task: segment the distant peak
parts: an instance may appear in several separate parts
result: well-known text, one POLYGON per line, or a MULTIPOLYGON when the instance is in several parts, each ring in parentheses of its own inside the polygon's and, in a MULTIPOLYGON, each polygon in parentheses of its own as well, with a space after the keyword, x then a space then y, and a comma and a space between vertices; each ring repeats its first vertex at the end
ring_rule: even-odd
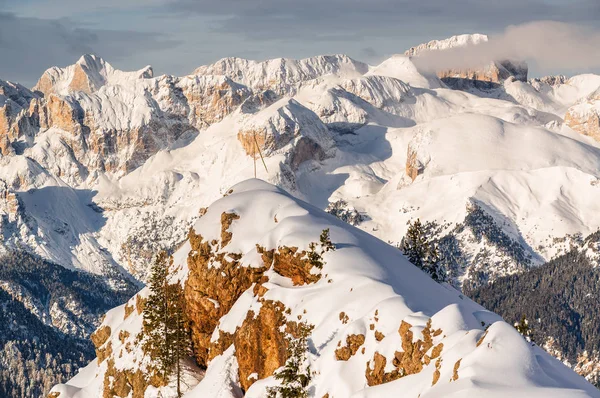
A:
POLYGON ((91 70, 100 70, 105 68, 108 64, 105 60, 98 56, 94 54, 83 54, 75 64, 91 70))

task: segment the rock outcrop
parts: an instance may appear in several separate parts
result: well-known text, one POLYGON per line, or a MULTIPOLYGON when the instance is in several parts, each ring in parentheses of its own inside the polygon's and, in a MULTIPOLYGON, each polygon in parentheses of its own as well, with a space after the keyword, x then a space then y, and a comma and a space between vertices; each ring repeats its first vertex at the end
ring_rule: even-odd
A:
POLYGON ((36 122, 31 116, 36 113, 38 96, 21 85, 0 80, 0 153, 5 156, 15 153, 15 144, 21 139, 27 141, 31 141, 35 132, 36 122))
MULTIPOLYGON (((481 68, 475 69, 441 70, 437 71, 438 77, 444 81, 447 79, 462 79, 472 81, 480 82, 501 83, 510 77, 514 77, 517 80, 527 82, 528 69, 527 65, 523 62, 511 60, 498 60, 490 64, 481 68)), ((411 48, 405 52, 406 55, 412 57, 418 56, 426 51, 441 51, 453 48, 467 46, 475 46, 488 41, 488 36, 480 34, 469 34, 465 35, 453 36, 447 39, 441 40, 434 40, 411 48)))
POLYGON ((588 136, 600 142, 600 88, 587 97, 579 101, 567 110, 565 117, 565 124, 578 133, 588 136))
POLYGON ((256 158, 260 156, 259 151, 266 157, 273 156, 290 143, 294 143, 292 150, 288 154, 288 162, 294 171, 299 165, 308 160, 322 160, 330 156, 334 143, 328 129, 314 112, 306 108, 292 98, 280 101, 261 111, 248 121, 239 131, 237 137, 247 154, 256 158))

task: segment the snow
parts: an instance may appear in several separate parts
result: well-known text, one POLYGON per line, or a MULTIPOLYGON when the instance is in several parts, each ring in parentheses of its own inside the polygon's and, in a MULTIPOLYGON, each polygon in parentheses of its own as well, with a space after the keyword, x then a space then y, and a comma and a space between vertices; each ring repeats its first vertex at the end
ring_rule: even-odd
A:
POLYGON ((125 85, 134 80, 150 78, 154 75, 151 67, 147 66, 137 71, 131 72, 125 72, 118 70, 98 56, 91 54, 84 54, 76 63, 65 68, 53 67, 45 71, 43 75, 51 81, 54 88, 55 93, 61 95, 68 95, 71 91, 69 87, 75 76, 76 69, 80 68, 86 76, 89 82, 91 91, 93 92, 98 90, 105 85, 125 85))
MULTIPOLYGON (((200 209, 224 194, 231 185, 255 175, 252 157, 246 155, 237 138, 238 132, 256 129, 269 132, 274 138, 287 129, 318 142, 326 152, 326 160, 306 162, 296 169, 290 167, 297 138, 264 152, 268 173, 258 162, 258 175, 323 209, 332 201, 342 199, 367 217, 360 227, 387 241, 398 242, 404 234, 407 221, 417 217, 438 223, 463 221, 465 205, 474 199, 487 204, 490 210, 502 215, 539 257, 548 259, 555 253, 548 240, 569 233, 588 233, 600 227, 596 204, 584 198, 597 194, 592 183, 597 178, 599 161, 597 142, 561 127, 562 116, 557 109, 570 104, 563 101, 594 91, 600 83, 595 75, 581 75, 555 86, 507 81, 504 88, 520 102, 487 98, 441 87, 437 78, 422 75, 407 56, 395 56, 368 70, 346 57, 314 57, 302 61, 277 60, 261 63, 232 58, 200 69, 198 74, 182 78, 163 76, 154 79, 136 72, 126 75, 106 72, 105 83, 92 94, 77 92, 68 94, 84 106, 102 131, 142 127, 157 115, 189 116, 169 87, 219 87, 224 84, 241 95, 268 81, 283 79, 279 88, 287 95, 268 107, 234 112, 185 141, 169 144, 127 175, 94 171, 88 176, 68 145, 71 133, 54 128, 36 134, 34 145, 20 155, 0 159, 0 178, 12 185, 25 180, 26 187, 14 190, 27 201, 26 189, 47 187, 55 192, 53 202, 38 206, 25 206, 17 223, 22 232, 4 237, 7 242, 26 242, 33 251, 63 264, 100 274, 131 273, 144 280, 149 259, 137 256, 141 249, 136 237, 151 236, 150 251, 179 245, 200 209), (408 148, 417 148, 418 158, 425 166, 424 173, 413 182, 405 175, 408 148), (80 193, 73 199, 70 188, 80 193), (442 204, 436 197, 444 191, 442 204)), ((126 147, 114 157, 126 160, 132 147, 126 147)), ((104 61, 97 59, 97 70, 111 70, 104 61)))
MULTIPOLYGON (((310 337, 310 364, 315 373, 312 383, 315 396, 381 397, 393 395, 393 391, 404 391, 405 396, 456 397, 503 396, 514 395, 556 397, 576 396, 599 397, 600 393, 557 360, 525 341, 512 327, 447 285, 439 285, 407 261, 397 249, 349 225, 263 181, 251 179, 233 186, 230 193, 210 206, 207 213, 194 224, 194 230, 208 240, 219 237, 221 213, 233 211, 240 216, 231 226, 232 240, 227 246, 228 251, 244 254, 245 266, 261 259, 248 255, 256 250, 256 243, 269 249, 285 245, 306 248, 311 241, 317 240, 322 230, 328 228, 337 250, 324 254, 325 265, 322 272, 326 277, 313 284, 294 287, 283 278, 270 277, 264 299, 280 301, 292 312, 287 316, 291 320, 302 314, 302 319, 315 326, 310 337), (441 329, 442 333, 434 338, 434 345, 443 344, 439 381, 433 387, 431 381, 435 366, 433 361, 420 372, 380 386, 368 387, 365 380, 365 367, 376 352, 386 356, 389 362, 401 345, 398 329, 402 320, 411 324, 415 340, 431 318, 433 329, 441 329), (337 361, 333 353, 349 334, 365 334, 364 353, 360 350, 347 361, 337 361), (369 327, 371 323, 386 337, 378 343, 369 327), (455 364, 460 359, 459 380, 451 381, 455 364), (343 311, 350 320, 343 324, 337 315, 343 311), (476 344, 484 335, 484 325, 490 325, 481 344, 476 344), (272 221, 275 214, 279 222, 272 221)), ((240 397, 241 391, 236 386, 238 374, 234 348, 230 348, 212 361, 200 383, 188 392, 186 397, 240 397)), ((250 287, 221 320, 218 327, 224 331, 235 331, 241 317, 260 306, 250 287)), ((140 316, 135 312, 123 322, 123 306, 107 313, 104 324, 111 325, 113 350, 118 350, 121 342, 115 341, 119 330, 126 328, 134 335, 140 326, 140 316)), ((246 397, 263 397, 265 386, 273 383, 268 379, 254 384, 246 393, 246 397)), ((126 353, 123 358, 116 359, 117 368, 127 368, 133 365, 126 353)), ((190 246, 183 246, 175 256, 176 262, 183 261, 190 246)), ((100 368, 88 381, 90 387, 103 376, 100 368)), ((72 398, 73 383, 60 389, 72 398)), ((81 380, 77 380, 79 388, 88 389, 81 380)))
POLYGON ((368 69, 368 65, 356 61, 344 55, 326 55, 297 60, 281 58, 273 59, 261 62, 232 57, 222 59, 213 64, 200 67, 194 71, 194 75, 219 75, 226 76, 252 88, 259 89, 271 88, 280 94, 289 91, 291 85, 312 80, 328 74, 347 76, 363 75, 368 69))
POLYGON ((443 87, 443 83, 435 76, 426 76, 421 73, 412 62, 409 57, 402 55, 394 55, 369 71, 366 75, 374 75, 392 77, 400 80, 412 86, 430 89, 440 88, 443 87))
MULTIPOLYGON (((551 240, 570 234, 595 232, 600 226, 600 206, 595 199, 600 188, 600 144, 561 125, 568 107, 590 107, 586 99, 600 87, 600 75, 580 75, 559 83, 506 81, 498 98, 447 89, 437 77, 420 73, 408 56, 396 55, 373 67, 342 56, 324 56, 298 60, 279 59, 260 62, 228 58, 198 69, 194 75, 180 78, 169 76, 153 77, 149 67, 133 72, 120 72, 98 57, 85 56, 74 66, 47 70, 57 94, 82 106, 100 132, 126 129, 125 140, 133 130, 159 120, 188 120, 197 131, 178 142, 162 142, 139 167, 129 173, 94 170, 88 175, 84 165, 90 155, 79 158, 72 151, 72 134, 57 127, 37 132, 21 154, 0 157, 0 175, 22 203, 8 227, 1 225, 5 246, 22 246, 66 266, 108 276, 145 278, 149 261, 138 253, 176 247, 177 280, 184 283, 190 246, 184 243, 186 231, 193 225, 209 238, 220 238, 219 210, 213 210, 199 219, 199 210, 226 194, 230 187, 255 175, 253 158, 247 155, 237 137, 240 131, 259 129, 275 137, 289 129, 295 138, 264 154, 268 172, 258 162, 258 176, 289 191, 290 196, 255 180, 234 187, 233 201, 216 202, 215 209, 239 213, 245 221, 233 221, 234 239, 227 248, 242 253, 244 266, 261 266, 254 244, 259 243, 267 247, 288 244, 306 248, 322 228, 332 225, 332 238, 344 248, 328 255, 328 273, 335 283, 293 289, 289 280, 272 274, 267 296, 293 305, 292 316, 303 314, 320 326, 314 332, 317 361, 348 333, 364 330, 374 340, 368 327, 375 309, 387 314, 379 327, 386 337, 379 345, 391 356, 399 320, 408 319, 421 329, 429 316, 451 333, 446 338, 469 354, 473 349, 472 337, 461 339, 461 333, 479 334, 479 318, 491 323, 495 317, 459 298, 451 288, 439 291, 420 276, 392 249, 368 235, 396 244, 405 233, 407 222, 416 218, 453 226, 464 221, 468 203, 477 202, 497 220, 506 234, 522 242, 538 264, 558 253, 551 240), (213 90, 243 97, 274 89, 277 101, 235 110, 210 126, 200 123, 176 94, 188 88, 202 97, 213 90), (340 198, 366 216, 360 232, 316 211, 340 198), (327 152, 324 159, 306 161, 294 168, 289 164, 301 136, 312 138, 327 152), (69 91, 76 67, 83 67, 92 85, 91 93, 69 91), (407 152, 413 149, 425 170, 413 181, 406 174, 407 152), (337 316, 342 309, 351 317, 348 325, 340 325, 337 316), (152 243, 147 247, 130 242, 133 237, 152 243), (435 298, 422 302, 418 298, 429 293, 435 298), (323 310, 322 294, 332 302, 323 310), (303 199, 312 205, 299 203, 294 197, 303 199)), ((345 380, 333 396, 365 396, 360 383, 366 361, 372 359, 374 347, 370 342, 365 353, 343 364, 318 362, 322 372, 345 380)), ((430 369, 413 385, 425 396, 442 396, 487 387, 460 380, 438 393, 423 386, 432 382, 430 369)), ((251 294, 244 294, 219 326, 232 332, 255 303, 251 294)), ((531 394, 527 383, 553 371, 552 359, 522 350, 518 354, 540 368, 519 387, 531 394)), ((34 94, 13 85, 0 101, 17 96, 22 106, 34 94)), ((484 38, 461 36, 433 46, 461 45, 484 38)), ((133 149, 128 147, 113 156, 124 161, 133 149)), ((466 250, 473 255, 483 244, 468 243, 466 250)), ((222 359, 223 369, 233 366, 231 353, 222 359)), ((442 379, 447 380, 453 364, 444 364, 442 379)), ((385 391, 387 387, 375 387, 364 391, 385 391)), ((497 276, 514 271, 492 270, 497 276)))

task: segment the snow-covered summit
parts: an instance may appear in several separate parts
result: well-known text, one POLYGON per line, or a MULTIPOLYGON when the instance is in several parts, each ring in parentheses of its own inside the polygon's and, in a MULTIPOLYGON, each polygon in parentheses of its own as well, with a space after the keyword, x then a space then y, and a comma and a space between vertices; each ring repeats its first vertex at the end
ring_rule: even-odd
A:
POLYGON ((213 64, 199 67, 193 73, 197 75, 223 75, 254 89, 270 89, 280 94, 284 94, 288 92, 291 86, 330 74, 354 76, 365 74, 368 70, 368 66, 345 55, 324 55, 297 60, 284 58, 278 58, 260 62, 234 57, 222 59, 213 64))
POLYGON ((427 75, 420 71, 418 69, 408 56, 398 54, 389 58, 370 70, 367 74, 370 75, 386 76, 398 79, 413 86, 432 89, 439 88, 443 86, 443 85, 436 76, 427 75))
MULTIPOLYGON (((173 255, 172 281, 184 285, 186 306, 190 317, 195 360, 207 367, 205 372, 186 365, 186 397, 257 398, 266 396, 266 388, 278 383, 271 375, 286 362, 286 340, 300 321, 314 326, 309 336, 308 361, 314 374, 309 388, 313 396, 354 397, 391 397, 401 391, 404 397, 450 397, 513 396, 544 397, 600 397, 598 390, 541 349, 528 342, 498 316, 477 305, 447 285, 440 285, 407 261, 397 249, 260 180, 247 180, 228 190, 225 197, 212 204, 191 230, 188 241, 173 255), (336 249, 323 254, 324 265, 319 269, 304 256, 311 242, 317 242, 326 228, 336 249)), ((154 375, 151 360, 135 342, 141 340, 143 303, 149 292, 145 289, 125 305, 110 311, 93 337, 98 357, 70 381, 51 390, 54 398, 77 398, 113 395, 156 396, 172 391, 175 382, 166 383, 154 375)))
MULTIPOLYGON (((465 69, 451 70, 445 69, 443 65, 438 66, 437 74, 441 78, 465 79, 486 82, 499 83, 511 77, 523 82, 527 82, 528 66, 523 60, 513 60, 499 59, 493 61, 488 65, 482 65, 475 69, 465 69)), ((490 38, 486 35, 478 34, 464 34, 441 40, 435 40, 412 47, 404 53, 411 57, 417 57, 431 51, 441 51, 448 50, 459 47, 474 46, 480 45, 488 42, 490 38)), ((450 84, 455 83, 451 81, 450 84)))
POLYGON ((128 81, 149 78, 153 77, 153 70, 151 66, 147 66, 137 71, 130 72, 126 72, 116 69, 102 58, 92 54, 85 54, 74 64, 64 68, 54 67, 46 70, 33 89, 47 94, 54 93, 62 95, 67 95, 73 92, 82 91, 89 94, 97 91, 103 86, 109 84, 113 85, 122 84, 127 84, 128 81))
POLYGON ((411 48, 405 52, 405 55, 413 57, 418 55, 424 51, 433 50, 443 50, 458 47, 462 47, 471 45, 475 45, 486 42, 489 40, 488 36, 483 34, 464 34, 452 36, 446 39, 438 40, 432 40, 426 43, 420 44, 411 48))

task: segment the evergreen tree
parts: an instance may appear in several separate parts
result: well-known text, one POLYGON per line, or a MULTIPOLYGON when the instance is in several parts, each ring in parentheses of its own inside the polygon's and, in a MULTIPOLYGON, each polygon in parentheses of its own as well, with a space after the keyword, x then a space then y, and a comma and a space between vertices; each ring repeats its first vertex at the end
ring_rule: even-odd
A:
POLYGON ((407 231, 406 236, 402 239, 400 247, 403 254, 407 257, 410 262, 419 268, 425 270, 425 260, 428 254, 429 246, 425 236, 425 232, 422 224, 418 218, 414 223, 409 223, 409 227, 407 231))
POLYGON ((182 374, 181 361, 186 357, 191 355, 191 339, 184 304, 184 299, 183 290, 180 284, 176 284, 170 285, 168 290, 169 294, 168 300, 169 306, 169 312, 168 316, 170 335, 171 335, 170 354, 173 359, 169 362, 174 364, 175 368, 175 374, 177 382, 177 396, 182 397, 181 384, 181 378, 182 374))
POLYGON ((143 314, 143 325, 144 333, 143 350, 156 360, 159 365, 158 370, 166 377, 171 364, 169 362, 169 352, 168 307, 168 265, 169 259, 167 253, 163 251, 158 254, 152 267, 149 282, 150 295, 148 297, 143 314))
POLYGON ((311 372, 310 367, 307 363, 306 353, 308 352, 308 345, 307 340, 312 328, 305 323, 300 323, 297 338, 288 338, 288 346, 287 351, 288 359, 284 367, 274 374, 275 379, 279 381, 281 385, 274 387, 269 387, 267 390, 267 398, 308 398, 308 386, 311 380, 311 372))
POLYGON ((446 280, 446 273, 441 263, 438 251, 436 245, 428 238, 426 230, 418 218, 414 223, 410 222, 406 235, 401 241, 400 248, 403 253, 408 259, 413 264, 430 275, 436 282, 442 282, 446 280))
POLYGON ((514 326, 521 335, 529 342, 533 342, 532 333, 532 331, 529 325, 529 323, 525 315, 522 315, 520 322, 515 322, 514 326))
POLYGON ((168 270, 173 260, 163 251, 158 255, 152 268, 149 283, 150 293, 144 309, 144 334, 143 349, 158 363, 158 369, 166 379, 175 369, 177 380, 177 386, 178 396, 181 396, 181 360, 190 354, 191 348, 189 330, 187 326, 187 320, 184 309, 183 289, 179 283, 169 285, 168 270))
POLYGON ((322 269, 323 265, 325 264, 322 257, 323 254, 330 251, 335 251, 335 246, 332 242, 329 235, 329 229, 324 229, 320 236, 320 250, 317 250, 317 243, 313 242, 309 243, 309 251, 307 255, 309 262, 318 269, 322 269))

